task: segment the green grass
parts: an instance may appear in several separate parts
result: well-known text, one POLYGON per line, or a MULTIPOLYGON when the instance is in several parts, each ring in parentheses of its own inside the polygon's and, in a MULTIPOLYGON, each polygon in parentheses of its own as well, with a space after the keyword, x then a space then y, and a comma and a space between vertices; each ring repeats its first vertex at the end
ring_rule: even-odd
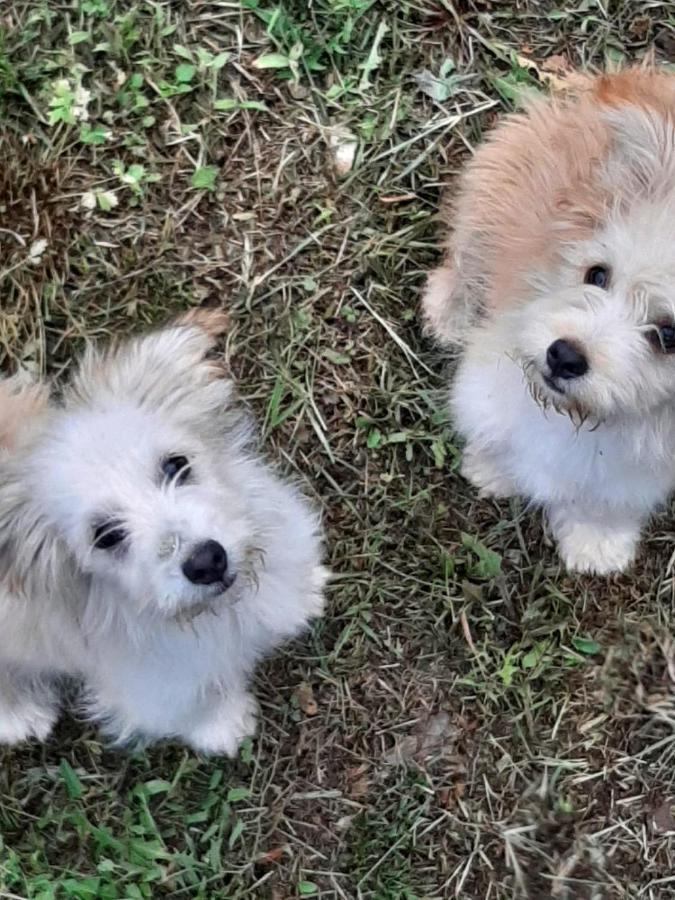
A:
POLYGON ((424 274, 438 256, 437 212, 442 192, 491 123, 526 90, 545 90, 567 65, 599 67, 646 56, 672 59, 675 34, 673 4, 506 2, 427 0, 228 0, 178 3, 123 0, 8 0, 0 12, 0 363, 63 377, 84 342, 137 331, 199 302, 223 303, 233 314, 226 352, 269 454, 322 505, 334 573, 326 619, 260 670, 257 688, 263 711, 260 734, 235 763, 200 759, 174 745, 131 756, 106 749, 91 728, 66 716, 49 744, 3 751, 0 772, 0 897, 42 898, 406 898, 657 900, 671 895, 674 707, 672 519, 665 515, 652 526, 634 576, 609 580, 572 577, 562 572, 537 514, 512 503, 479 501, 457 473, 461 452, 442 413, 446 363, 421 337, 417 303, 424 274), (336 170, 334 152, 341 143, 354 153, 341 175, 336 170))

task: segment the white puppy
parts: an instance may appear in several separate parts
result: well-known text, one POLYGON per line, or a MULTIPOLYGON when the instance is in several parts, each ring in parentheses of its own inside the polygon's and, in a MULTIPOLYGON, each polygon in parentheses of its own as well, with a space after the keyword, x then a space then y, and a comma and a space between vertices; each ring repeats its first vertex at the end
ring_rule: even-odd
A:
POLYGON ((168 328, 131 341, 114 351, 87 354, 60 406, 45 417, 32 439, 0 463, 0 740, 8 742, 48 735, 58 712, 53 678, 65 672, 84 678, 89 710, 117 740, 177 738, 206 753, 234 754, 242 739, 254 732, 256 704, 247 687, 255 663, 285 640, 301 632, 321 610, 326 571, 322 566, 318 520, 297 491, 279 479, 250 449, 248 428, 233 401, 233 386, 210 355, 223 316, 206 310, 168 328))
POLYGON ((458 431, 466 440, 463 473, 487 496, 523 495, 545 508, 568 568, 601 573, 623 570, 633 561, 643 523, 675 487, 675 77, 648 71, 631 70, 583 82, 560 101, 535 101, 525 114, 509 117, 467 166, 449 223, 452 228, 446 262, 430 276, 424 303, 428 328, 444 343, 461 347, 462 354, 451 393, 451 407, 458 431))

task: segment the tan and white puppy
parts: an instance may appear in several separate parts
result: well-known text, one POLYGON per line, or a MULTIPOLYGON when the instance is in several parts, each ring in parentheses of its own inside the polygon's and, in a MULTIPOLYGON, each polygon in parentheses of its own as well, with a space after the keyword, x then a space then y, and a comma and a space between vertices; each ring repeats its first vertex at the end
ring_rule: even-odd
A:
POLYGON ((466 442, 463 472, 486 496, 522 495, 545 509, 567 567, 601 574, 623 570, 632 563, 643 524, 675 487, 675 76, 632 68, 622 73, 578 81, 570 92, 555 100, 538 100, 500 124, 466 167, 448 223, 451 229, 445 261, 429 278, 423 307, 428 328, 442 343, 462 349, 449 400, 456 427, 466 442))
POLYGON ((210 354, 223 319, 220 313, 203 311, 169 327, 124 343, 114 350, 87 353, 58 407, 52 408, 28 442, 0 462, 0 741, 12 743, 30 737, 46 738, 58 714, 54 682, 61 673, 83 678, 90 712, 116 740, 177 738, 206 753, 235 754, 242 739, 254 731, 256 705, 248 686, 255 664, 285 640, 299 634, 322 609, 325 577, 318 519, 301 495, 272 471, 252 449, 249 428, 234 400, 232 383, 210 354))

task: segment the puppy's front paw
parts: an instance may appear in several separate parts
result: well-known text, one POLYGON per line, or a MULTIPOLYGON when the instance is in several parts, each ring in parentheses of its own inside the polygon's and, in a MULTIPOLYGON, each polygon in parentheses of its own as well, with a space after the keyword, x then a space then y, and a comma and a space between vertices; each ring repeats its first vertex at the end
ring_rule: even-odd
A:
POLYGON ((48 737, 57 719, 58 713, 56 705, 48 702, 42 702, 37 698, 29 696, 24 698, 20 697, 8 702, 0 697, 0 744, 13 745, 33 738, 43 742, 48 737))
POLYGON ((472 483, 479 491, 479 495, 484 498, 504 499, 517 494, 517 490, 510 478, 500 471, 497 463, 492 456, 480 451, 474 451, 467 449, 464 454, 461 469, 462 476, 472 483))
POLYGON ((196 751, 209 755, 224 755, 236 758, 239 747, 243 740, 254 735, 256 730, 256 722, 257 704, 254 697, 250 693, 240 692, 214 702, 213 708, 204 715, 203 721, 187 735, 187 741, 196 751))
POLYGON ((307 601, 307 613, 310 618, 320 617, 323 612, 325 604, 325 600, 324 591, 327 583, 330 579, 331 573, 329 569, 321 564, 315 567, 312 574, 311 587, 307 601))
POLYGON ((600 575, 606 575, 623 571, 629 567, 634 560, 637 542, 636 534, 631 530, 611 530, 593 523, 582 524, 576 523, 559 537, 561 555, 567 568, 574 571, 600 575))

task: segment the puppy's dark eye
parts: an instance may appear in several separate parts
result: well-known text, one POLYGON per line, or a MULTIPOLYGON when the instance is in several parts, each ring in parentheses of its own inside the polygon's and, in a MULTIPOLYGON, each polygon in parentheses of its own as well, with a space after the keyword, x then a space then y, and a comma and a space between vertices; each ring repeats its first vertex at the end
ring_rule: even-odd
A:
POLYGON ((95 548, 105 550, 110 549, 120 544, 127 536, 127 532, 121 524, 117 521, 110 521, 95 527, 94 532, 93 544, 95 548))
POLYGON ((590 285, 603 289, 607 289, 609 285, 610 281, 611 270, 606 266, 600 265, 596 265, 589 268, 586 272, 584 278, 584 283, 590 285))
POLYGON ((163 474, 166 480, 170 482, 174 482, 179 485, 184 483, 189 477, 191 472, 189 461, 184 455, 173 455, 167 457, 162 461, 161 468, 163 474))
POLYGON ((667 354, 675 353, 675 326, 673 323, 666 322, 662 323, 656 323, 654 327, 648 333, 648 337, 653 348, 667 354))

